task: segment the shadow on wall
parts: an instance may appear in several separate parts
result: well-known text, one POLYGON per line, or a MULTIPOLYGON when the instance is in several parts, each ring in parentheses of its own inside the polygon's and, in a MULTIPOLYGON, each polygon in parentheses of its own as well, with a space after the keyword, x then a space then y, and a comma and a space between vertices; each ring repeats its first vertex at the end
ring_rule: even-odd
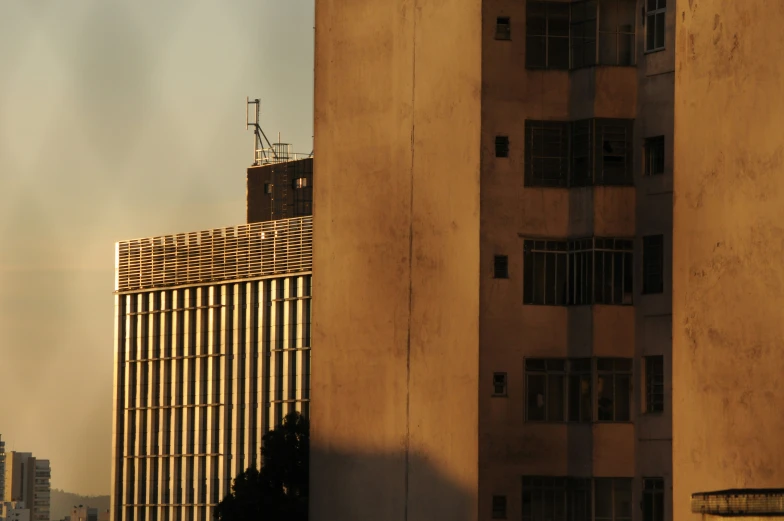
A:
POLYGON ((405 452, 391 453, 367 453, 328 451, 312 446, 310 458, 310 521, 423 521, 443 520, 456 521, 477 521, 477 510, 475 492, 462 487, 428 462, 421 454, 411 453, 406 461, 405 452))

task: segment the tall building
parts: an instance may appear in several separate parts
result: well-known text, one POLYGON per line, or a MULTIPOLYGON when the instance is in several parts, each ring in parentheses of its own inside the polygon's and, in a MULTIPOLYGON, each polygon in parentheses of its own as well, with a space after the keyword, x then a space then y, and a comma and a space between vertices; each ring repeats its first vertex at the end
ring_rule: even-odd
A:
POLYGON ((262 196, 251 198, 249 189, 248 215, 261 215, 257 221, 245 225, 119 242, 116 246, 113 483, 111 494, 111 519, 115 521, 206 521, 212 518, 213 508, 229 493, 232 479, 246 468, 260 464, 262 436, 292 411, 309 412, 312 216, 306 215, 270 221, 253 205, 266 203, 262 196))
MULTIPOLYGON (((675 33, 686 3, 661 0, 513 0, 444 2, 368 0, 361 7, 339 0, 316 0, 314 251, 314 326, 311 509, 312 520, 482 520, 496 518, 543 520, 667 521, 672 519, 672 248, 675 33)), ((697 166, 710 148, 682 150, 697 166)), ((696 141, 709 135, 694 124, 684 128, 696 141)), ((722 22, 726 27, 721 45, 734 40, 729 20, 722 22)), ((697 88, 678 103, 698 103, 697 88)), ((684 36, 678 52, 692 53, 684 36)), ((706 11, 700 23, 713 24, 706 11)))
POLYGON ((11 451, 6 454, 4 484, 4 502, 23 502, 31 511, 33 521, 50 521, 50 481, 51 473, 49 460, 41 460, 36 458, 30 453, 11 451))

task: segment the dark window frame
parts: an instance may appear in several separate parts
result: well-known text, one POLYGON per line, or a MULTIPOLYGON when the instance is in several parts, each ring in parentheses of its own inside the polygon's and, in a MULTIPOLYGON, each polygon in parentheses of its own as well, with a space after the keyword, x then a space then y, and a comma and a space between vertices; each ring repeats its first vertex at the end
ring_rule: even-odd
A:
POLYGON ((497 397, 508 397, 508 376, 506 372, 493 372, 493 392, 492 396, 497 397))
POLYGON ((660 294, 664 292, 664 237, 661 233, 656 235, 647 235, 642 237, 642 259, 643 263, 642 286, 642 294, 648 295, 655 294, 660 294))
POLYGON ((644 20, 645 32, 644 38, 645 42, 645 52, 649 53, 662 51, 666 49, 666 0, 644 0, 645 4, 644 8, 645 12, 644 20))
POLYGON ((596 423, 624 423, 632 421, 632 405, 633 397, 632 393, 633 361, 628 358, 596 358, 596 404, 597 410, 596 423), (605 386, 609 381, 612 387, 610 393, 612 397, 608 406, 606 400, 608 400, 605 386), (618 398, 623 397, 625 401, 625 407, 618 398))
POLYGON ((525 120, 525 168, 524 185, 530 187, 568 187, 569 175, 569 156, 570 122, 564 121, 525 120))
POLYGON ((632 521, 633 515, 632 501, 633 493, 633 478, 594 478, 593 483, 594 487, 594 505, 593 512, 594 516, 593 521, 632 521), (601 504, 603 503, 610 508, 610 512, 600 512, 601 504), (609 497, 604 499, 604 501, 600 500, 599 495, 605 492, 609 492, 609 497))
POLYGON ((524 362, 525 378, 525 421, 540 423, 544 422, 551 423, 560 423, 566 421, 567 415, 566 395, 567 391, 567 360, 562 358, 526 358, 524 362), (539 397, 541 397, 542 406, 532 407, 532 400, 539 402, 539 397), (550 395, 560 388, 560 399, 550 395), (543 393, 531 392, 534 387, 541 388, 543 393), (537 384, 533 382, 541 382, 537 384))
POLYGON ((499 135, 495 137, 495 158, 508 158, 510 149, 509 136, 499 135))
POLYGON ((511 34, 511 18, 507 16, 500 16, 496 18, 496 26, 495 39, 502 41, 509 41, 512 39, 511 34))
POLYGON ((598 8, 598 38, 596 63, 601 66, 615 66, 628 67, 636 65, 636 12, 637 4, 635 0, 600 0, 598 8), (614 50, 613 54, 606 52, 610 45, 614 50), (608 24, 606 20, 610 20, 615 23, 608 24), (614 10, 612 16, 608 11, 614 10))
POLYGON ((504 495, 492 495, 492 519, 507 519, 507 497, 504 495))
POLYGON ((544 239, 524 239, 523 250, 523 305, 552 305, 561 306, 584 305, 634 305, 634 280, 633 273, 634 248, 632 239, 619 238, 594 237, 590 238, 566 240, 544 239))
POLYGON ((664 391, 664 357, 661 355, 653 355, 644 357, 645 383, 645 413, 650 414, 656 414, 663 413, 665 408, 664 391))
POLYGON ((555 477, 539 476, 522 476, 522 521, 538 521, 545 518, 545 512, 563 512, 562 518, 571 521, 592 521, 593 504, 592 497, 592 478, 555 477))
POLYGON ((583 0, 570 3, 570 70, 596 66, 598 62, 598 44, 599 4, 597 0, 583 0))
POLYGON ((664 174, 666 157, 665 140, 665 135, 647 137, 644 142, 644 176, 656 176, 664 174))
POLYGON ((666 516, 665 511, 665 482, 663 477, 643 477, 642 502, 642 521, 664 521, 666 516))
POLYGON ((569 70, 570 66, 569 49, 570 42, 569 29, 569 3, 557 2, 550 0, 529 0, 526 4, 526 69, 549 70, 569 70), (544 56, 538 56, 541 51, 544 56), (564 12, 556 14, 556 11, 564 12))
POLYGON ((494 255, 493 270, 494 275, 493 278, 498 279, 509 279, 509 270, 508 255, 494 255))

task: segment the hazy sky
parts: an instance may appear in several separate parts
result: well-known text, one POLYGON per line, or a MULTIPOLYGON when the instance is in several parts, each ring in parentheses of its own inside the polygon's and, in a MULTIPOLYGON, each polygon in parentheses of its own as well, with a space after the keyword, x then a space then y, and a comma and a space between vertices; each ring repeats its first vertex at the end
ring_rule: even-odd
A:
POLYGON ((167 0, 163 2, 136 0, 0 0, 0 372, 0 432, 9 450, 30 451, 52 462, 52 486, 83 494, 109 494, 110 484, 112 366, 113 362, 113 243, 119 240, 244 223, 245 169, 252 161, 252 134, 244 129, 245 96, 263 99, 262 126, 270 138, 278 132, 300 152, 312 151, 313 0, 167 0))

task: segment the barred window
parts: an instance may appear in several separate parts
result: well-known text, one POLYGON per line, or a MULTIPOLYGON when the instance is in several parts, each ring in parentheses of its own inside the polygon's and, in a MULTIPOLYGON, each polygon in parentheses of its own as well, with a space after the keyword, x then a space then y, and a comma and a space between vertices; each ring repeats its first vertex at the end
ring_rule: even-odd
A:
POLYGON ((571 241, 537 240, 524 240, 524 280, 523 303, 537 305, 584 305, 597 304, 632 305, 633 273, 633 254, 632 239, 587 238, 571 241))
POLYGON ((527 397, 526 418, 530 421, 565 421, 565 400, 566 364, 564 359, 526 359, 525 363, 526 375, 526 393, 527 397))
POLYGON ((614 119, 595 119, 596 126, 595 130, 597 138, 596 144, 598 161, 594 178, 594 185, 633 185, 632 150, 632 120, 614 119))
POLYGON ((566 187, 568 180, 569 122, 526 120, 525 125, 525 186, 558 187, 566 187))
POLYGON ((523 300, 524 304, 553 305, 566 305, 567 269, 567 241, 527 240, 524 243, 524 291, 523 300))
POLYGON ((631 394, 632 360, 624 358, 598 358, 597 363, 597 421, 621 422, 630 420, 631 394))
POLYGON ((631 240, 625 239, 603 238, 595 238, 594 243, 594 304, 631 305, 633 301, 633 245, 631 240))
POLYGON ((522 510, 522 521, 558 520, 567 521, 592 521, 591 510, 591 478, 585 478, 545 477, 523 476, 522 510))
POLYGON ((582 120, 573 122, 571 131, 572 147, 571 169, 570 176, 570 186, 578 187, 583 186, 591 186, 593 183, 593 140, 594 120, 582 120))
POLYGON ((569 68, 569 4, 561 2, 529 0, 527 4, 526 15, 526 68, 533 69, 561 69, 565 70, 569 68))
POLYGON ((594 521, 631 521, 632 515, 632 478, 594 478, 594 521))
POLYGON ((664 365, 663 356, 657 355, 655 356, 648 356, 644 358, 645 372, 646 412, 651 413, 656 413, 663 412, 664 408, 664 365))

